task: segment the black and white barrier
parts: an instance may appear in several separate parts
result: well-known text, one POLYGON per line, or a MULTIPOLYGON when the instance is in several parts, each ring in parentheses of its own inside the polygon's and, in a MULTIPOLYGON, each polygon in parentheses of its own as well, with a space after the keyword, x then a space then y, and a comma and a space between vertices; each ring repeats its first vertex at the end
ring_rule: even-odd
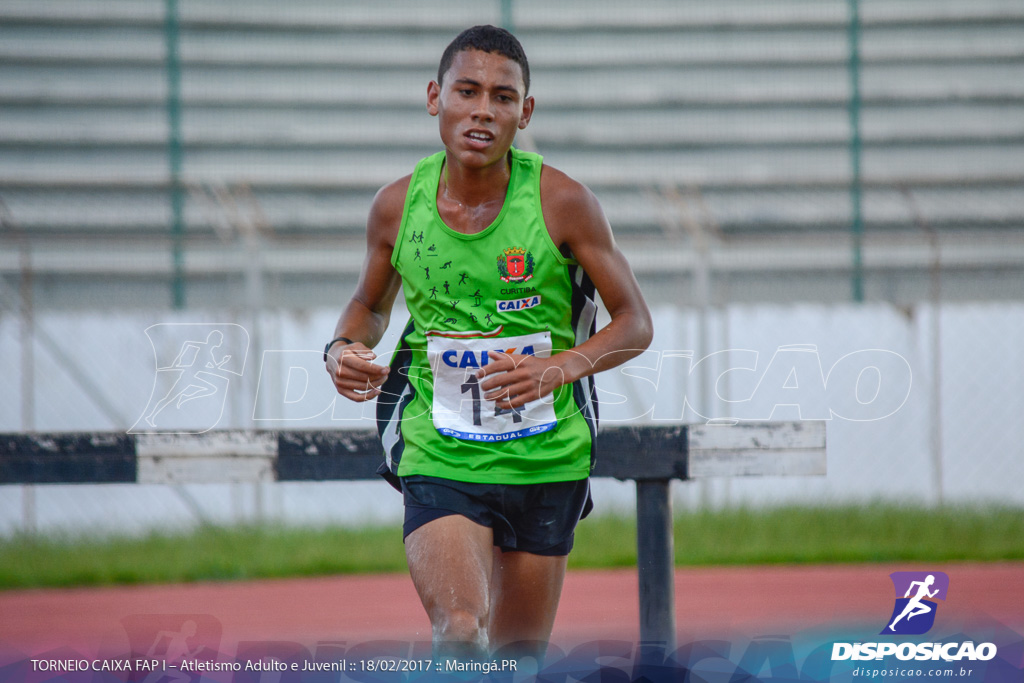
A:
MULTIPOLYGON (((0 434, 0 484, 132 483, 163 484, 349 480, 375 479, 384 453, 374 430, 303 431, 299 430, 265 431, 223 430, 192 434, 88 432, 0 434)), ((636 481, 637 493, 638 561, 641 641, 652 643, 675 642, 672 517, 670 481, 712 477, 825 475, 826 471, 825 422, 807 421, 788 422, 616 427, 599 431, 594 476, 636 481)))

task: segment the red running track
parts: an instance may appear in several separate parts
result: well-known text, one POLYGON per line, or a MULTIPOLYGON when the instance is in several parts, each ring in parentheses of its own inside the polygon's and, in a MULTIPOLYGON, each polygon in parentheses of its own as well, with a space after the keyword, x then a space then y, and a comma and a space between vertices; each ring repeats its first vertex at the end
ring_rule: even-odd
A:
MULTIPOLYGON (((0 592, 0 646, 10 654, 12 649, 33 657, 55 648, 69 648, 86 656, 143 650, 159 630, 178 630, 187 618, 197 622, 198 638, 223 653, 234 653, 238 644, 248 641, 285 641, 311 648, 324 641, 358 643, 376 640, 430 641, 429 625, 407 575, 329 577, 225 583, 12 591, 0 592)), ((731 634, 749 637, 799 631, 836 624, 862 623, 877 634, 893 607, 893 588, 888 575, 897 570, 928 569, 943 571, 951 577, 948 595, 941 608, 943 618, 992 618, 1020 633, 1024 631, 1024 563, 948 564, 924 567, 884 565, 706 568, 679 569, 675 582, 679 642, 731 634)), ((609 639, 635 641, 639 638, 636 570, 607 571, 575 571, 568 574, 552 640, 563 647, 590 640, 609 639)))

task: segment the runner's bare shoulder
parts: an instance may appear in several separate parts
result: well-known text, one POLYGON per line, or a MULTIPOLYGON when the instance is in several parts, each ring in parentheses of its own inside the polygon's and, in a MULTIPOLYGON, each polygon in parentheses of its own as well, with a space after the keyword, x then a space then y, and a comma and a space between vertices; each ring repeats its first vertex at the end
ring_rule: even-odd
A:
POLYGON ((400 226, 407 193, 411 178, 411 174, 383 186, 376 194, 370 209, 367 227, 367 233, 368 241, 373 242, 382 241, 391 247, 395 244, 400 226))

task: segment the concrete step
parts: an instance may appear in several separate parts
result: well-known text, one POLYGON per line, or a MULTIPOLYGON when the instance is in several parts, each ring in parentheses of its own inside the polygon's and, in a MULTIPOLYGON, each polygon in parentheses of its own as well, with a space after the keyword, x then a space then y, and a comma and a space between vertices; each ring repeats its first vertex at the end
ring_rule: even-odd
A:
MULTIPOLYGON (((665 149, 823 145, 849 145, 849 113, 843 108, 791 109, 784 108, 674 112, 655 110, 597 112, 540 111, 527 131, 528 142, 541 151, 564 148, 623 149, 651 147, 665 149)), ((182 123, 183 140, 189 149, 238 147, 355 150, 386 147, 413 148, 428 153, 440 145, 436 122, 423 111, 399 110, 343 112, 267 109, 190 107, 182 123)), ((167 112, 160 108, 60 108, 0 107, 4 125, 0 130, 0 147, 46 148, 93 147, 165 147, 168 141, 167 112)), ((1024 102, 1017 106, 966 106, 961 104, 893 109, 869 106, 862 111, 862 141, 868 145, 936 145, 1024 141, 1024 102)))
MULTIPOLYGON (((849 226, 851 213, 850 193, 840 190, 738 191, 706 190, 690 187, 676 188, 677 200, 654 187, 631 190, 598 188, 596 193, 608 218, 618 234, 684 234, 687 220, 707 223, 725 232, 831 231, 849 226)), ((267 224, 270 233, 282 237, 318 236, 359 238, 363 234, 372 192, 324 193, 269 191, 203 187, 190 190, 185 203, 184 223, 188 233, 214 235, 223 240, 238 234, 240 221, 250 225, 267 224), (226 190, 231 199, 220 204, 213 197, 213 189, 226 190)), ((15 190, 2 193, 2 198, 17 227, 40 239, 48 235, 130 234, 135 238, 166 237, 172 220, 168 193, 142 192, 95 193, 15 190)), ((898 188, 866 190, 863 199, 864 220, 875 231, 919 231, 918 214, 934 228, 946 230, 966 226, 996 228, 1024 228, 1024 196, 1017 187, 958 189, 914 189, 915 208, 898 188)))
MULTIPOLYGON (((750 29, 710 35, 703 31, 647 32, 626 36, 616 33, 587 33, 567 49, 565 35, 525 31, 520 33, 533 69, 616 69, 643 66, 688 68, 730 66, 838 65, 849 61, 849 47, 845 27, 830 29, 771 32, 750 29)), ((447 32, 423 32, 397 37, 389 26, 374 30, 340 29, 335 32, 303 32, 275 27, 274 33, 267 30, 185 30, 180 34, 179 57, 184 67, 215 66, 293 67, 390 70, 399 69, 436 69, 440 53, 451 37, 447 32)), ((79 26, 72 23, 54 26, 0 25, 0 61, 19 65, 161 65, 167 56, 163 26, 79 26)), ((966 63, 1024 59, 1024 20, 995 26, 954 25, 913 29, 883 27, 865 30, 861 42, 861 61, 867 65, 936 62, 966 63)))
MULTIPOLYGON (((545 156, 547 162, 588 184, 658 185, 665 182, 703 186, 768 184, 777 186, 848 182, 849 176, 849 150, 842 146, 813 146, 757 149, 701 149, 682 155, 676 150, 641 149, 608 151, 565 148, 549 150, 545 156)), ((183 176, 188 182, 346 186, 375 188, 409 172, 421 155, 414 150, 384 147, 371 154, 350 154, 337 150, 260 150, 231 148, 191 151, 184 157, 183 176)), ((100 182, 141 184, 167 182, 167 160, 162 149, 109 150, 101 149, 74 149, 10 150, 0 156, 0 187, 8 183, 15 186, 77 184, 94 185, 100 182)), ((908 182, 916 178, 958 178, 1024 175, 1024 144, 997 143, 991 145, 975 143, 943 146, 889 145, 863 150, 862 171, 871 182, 908 182)))
MULTIPOLYGON (((533 92, 540 108, 583 110, 670 108, 699 108, 787 106, 798 107, 845 106, 849 98, 848 74, 843 66, 759 70, 734 67, 689 71, 670 69, 625 69, 588 75, 569 71, 535 75, 533 92)), ((379 73, 354 71, 341 74, 332 70, 249 68, 188 69, 182 72, 181 91, 183 105, 268 107, 294 109, 311 107, 365 109, 398 108, 424 111, 426 85, 433 76, 430 72, 394 72, 383 79, 379 73)), ((0 64, 0 105, 37 106, 161 105, 166 98, 166 76, 160 68, 94 67, 18 67, 0 64)), ((861 96, 866 105, 904 105, 963 102, 1024 103, 1024 62, 988 65, 920 65, 867 69, 862 73, 861 96)))
MULTIPOLYGON (((539 28, 555 31, 586 29, 628 29, 678 30, 682 28, 726 29, 738 26, 785 27, 797 26, 820 27, 845 25, 849 18, 844 3, 824 3, 813 5, 797 0, 778 0, 769 4, 759 0, 727 0, 705 5, 682 4, 668 0, 646 0, 641 8, 610 0, 594 0, 584 3, 553 3, 540 0, 517 0, 513 6, 513 23, 521 29, 539 28)), ((421 2, 332 3, 306 0, 284 4, 266 0, 222 0, 214 4, 197 0, 181 0, 178 7, 183 23, 199 26, 267 26, 329 30, 341 27, 390 27, 394 30, 450 29, 454 25, 463 26, 500 21, 500 3, 465 0, 432 0, 421 2)), ((94 0, 86 4, 78 0, 6 0, 0 12, 0 22, 117 23, 125 25, 153 25, 163 21, 163 3, 153 0, 94 0)), ((866 26, 995 22, 1024 19, 1024 8, 1014 0, 979 0, 969 3, 946 0, 924 3, 911 0, 865 0, 859 14, 866 26)))
MULTIPOLYGON (((427 0, 416 2, 376 2, 371 4, 348 2, 324 2, 320 0, 298 0, 287 3, 279 3, 272 0, 221 0, 215 4, 201 0, 182 0, 177 4, 182 25, 213 27, 268 27, 277 30, 296 28, 319 30, 341 27, 358 28, 382 28, 390 26, 397 30, 433 28, 452 31, 452 16, 459 17, 459 25, 468 26, 480 23, 497 23, 500 18, 498 3, 483 3, 470 0, 427 0)), ((65 24, 144 26, 163 26, 166 4, 158 0, 93 0, 85 4, 79 0, 7 0, 0 9, 0 22, 23 24, 65 24)))

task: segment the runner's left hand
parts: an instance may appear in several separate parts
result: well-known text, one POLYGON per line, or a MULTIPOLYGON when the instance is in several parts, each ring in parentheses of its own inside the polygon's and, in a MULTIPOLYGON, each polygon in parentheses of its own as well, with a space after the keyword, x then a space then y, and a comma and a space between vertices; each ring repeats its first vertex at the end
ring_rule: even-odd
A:
POLYGON ((530 402, 551 394, 555 389, 567 382, 565 375, 555 358, 538 358, 532 355, 508 354, 497 351, 489 351, 489 363, 477 372, 477 378, 481 380, 480 387, 485 392, 483 399, 495 401, 498 408, 503 409, 518 408, 530 402))

